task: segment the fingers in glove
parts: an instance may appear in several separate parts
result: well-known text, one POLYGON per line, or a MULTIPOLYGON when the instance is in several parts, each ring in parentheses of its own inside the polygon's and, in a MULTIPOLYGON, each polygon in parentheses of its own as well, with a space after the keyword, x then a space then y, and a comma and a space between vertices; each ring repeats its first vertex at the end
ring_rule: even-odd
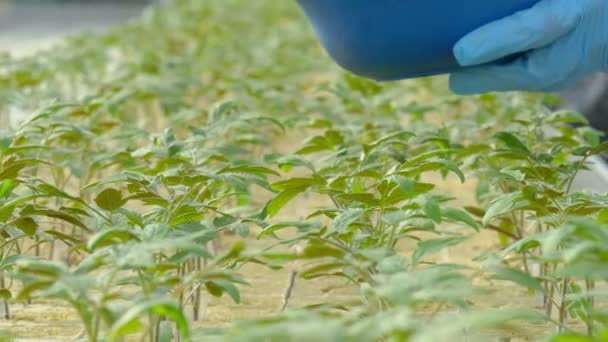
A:
POLYGON ((460 40, 454 47, 454 54, 459 63, 463 66, 477 65, 497 60, 520 53, 546 46, 573 30, 577 25, 582 14, 580 1, 570 0, 542 0, 530 9, 524 10, 505 18, 486 25, 472 32, 460 40))

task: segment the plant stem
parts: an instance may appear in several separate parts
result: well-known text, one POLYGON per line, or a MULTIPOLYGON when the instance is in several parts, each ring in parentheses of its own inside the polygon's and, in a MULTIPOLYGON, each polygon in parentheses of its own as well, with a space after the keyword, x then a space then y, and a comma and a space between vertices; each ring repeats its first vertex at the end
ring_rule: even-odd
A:
POLYGON ((48 258, 49 260, 53 260, 54 258, 55 244, 55 240, 52 240, 49 245, 49 253, 48 258))
POLYGON ((547 295, 546 298, 547 298, 546 303, 546 307, 545 309, 547 317, 551 317, 552 316, 553 306, 553 302, 552 302, 555 292, 555 288, 556 284, 552 281, 549 286, 549 290, 547 295))
POLYGON ((520 239, 520 237, 519 236, 515 234, 504 230, 499 227, 489 224, 491 225, 487 225, 486 228, 496 232, 504 235, 511 238, 511 239, 516 240, 520 239))
MULTIPOLYGON (((179 308, 183 310, 184 302, 184 294, 185 288, 180 286, 181 289, 179 293, 179 308)), ((187 267, 183 264, 179 267, 178 271, 179 279, 184 279, 185 275, 185 267, 187 267)), ((180 329, 176 329, 176 340, 177 342, 181 342, 181 334, 180 329)))
POLYGON ((161 322, 165 319, 161 317, 160 317, 156 320, 155 325, 155 333, 157 337, 157 340, 160 340, 160 328, 161 322))
MULTIPOLYGON (((201 290, 200 286, 197 286, 194 297, 193 298, 193 321, 196 321, 195 322, 199 320, 200 310, 201 294, 201 290)), ((195 263, 196 263, 194 272, 200 272, 201 270, 201 262, 200 258, 196 258, 195 263)))
POLYGON ((570 193, 574 181, 579 172, 586 162, 590 155, 586 155, 585 157, 580 160, 574 172, 568 181, 568 183, 566 189, 566 193, 570 193))
MULTIPOLYGON (((592 316, 595 308, 595 298, 592 294, 588 298, 588 305, 586 319, 587 335, 591 337, 594 336, 594 320, 592 316)), ((589 293, 595 289, 595 282, 589 279, 586 279, 585 282, 586 288, 586 292, 589 293)))
MULTIPOLYGON (((8 300, 3 298, 4 313, 4 317, 6 320, 10 320, 10 316, 9 305, 8 300)), ((0 271, 0 286, 3 290, 4 289, 6 288, 5 279, 5 273, 2 269, 2 271, 0 271)))
POLYGON ((92 337, 96 340, 98 339, 100 324, 100 315, 95 315, 97 316, 95 319, 93 327, 93 333, 92 337))
POLYGON ((290 299, 292 295, 293 289, 295 285, 295 282, 298 272, 294 270, 292 270, 289 275, 288 280, 288 284, 284 292, 282 299, 282 304, 279 311, 282 312, 287 308, 290 299))
POLYGON ((35 255, 36 257, 40 257, 40 240, 39 236, 35 236, 35 255))
POLYGON ((565 278, 562 280, 561 299, 561 303, 559 313, 560 333, 563 333, 567 322, 566 323, 568 316, 567 304, 566 298, 568 286, 568 280, 569 279, 565 278))

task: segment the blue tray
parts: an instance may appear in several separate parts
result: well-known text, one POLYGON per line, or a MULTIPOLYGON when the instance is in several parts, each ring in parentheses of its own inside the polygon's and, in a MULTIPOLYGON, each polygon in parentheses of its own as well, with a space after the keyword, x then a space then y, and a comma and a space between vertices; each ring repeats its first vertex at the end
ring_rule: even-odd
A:
POLYGON ((381 81, 385 81, 447 73, 459 68, 452 51, 454 44, 466 34, 487 23, 530 7, 539 0, 298 0, 306 13, 330 56, 342 67, 358 75, 381 81))

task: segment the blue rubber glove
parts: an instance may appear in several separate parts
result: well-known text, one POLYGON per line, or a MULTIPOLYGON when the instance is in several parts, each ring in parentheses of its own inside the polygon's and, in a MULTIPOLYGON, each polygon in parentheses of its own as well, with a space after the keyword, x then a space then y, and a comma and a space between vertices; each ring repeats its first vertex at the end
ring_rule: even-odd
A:
POLYGON ((532 91, 554 91, 566 88, 590 73, 608 70, 608 0, 542 0, 533 7, 484 26, 462 38, 454 47, 454 54, 461 66, 474 66, 452 74, 450 80, 450 86, 456 94, 471 94, 495 91, 525 90, 532 91))

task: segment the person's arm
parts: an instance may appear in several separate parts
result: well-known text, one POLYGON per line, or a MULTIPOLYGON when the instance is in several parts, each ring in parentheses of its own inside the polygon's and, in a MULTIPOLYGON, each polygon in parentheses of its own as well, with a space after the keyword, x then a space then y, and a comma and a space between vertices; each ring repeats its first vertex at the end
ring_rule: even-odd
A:
POLYGON ((450 78, 450 85, 453 91, 460 94, 471 94, 495 91, 526 90, 533 91, 554 91, 566 88, 590 73, 608 70, 608 0, 542 0, 532 8, 481 27, 460 40, 454 47, 454 54, 461 65, 471 67, 452 74, 450 78), (507 58, 508 62, 495 62, 507 58))

